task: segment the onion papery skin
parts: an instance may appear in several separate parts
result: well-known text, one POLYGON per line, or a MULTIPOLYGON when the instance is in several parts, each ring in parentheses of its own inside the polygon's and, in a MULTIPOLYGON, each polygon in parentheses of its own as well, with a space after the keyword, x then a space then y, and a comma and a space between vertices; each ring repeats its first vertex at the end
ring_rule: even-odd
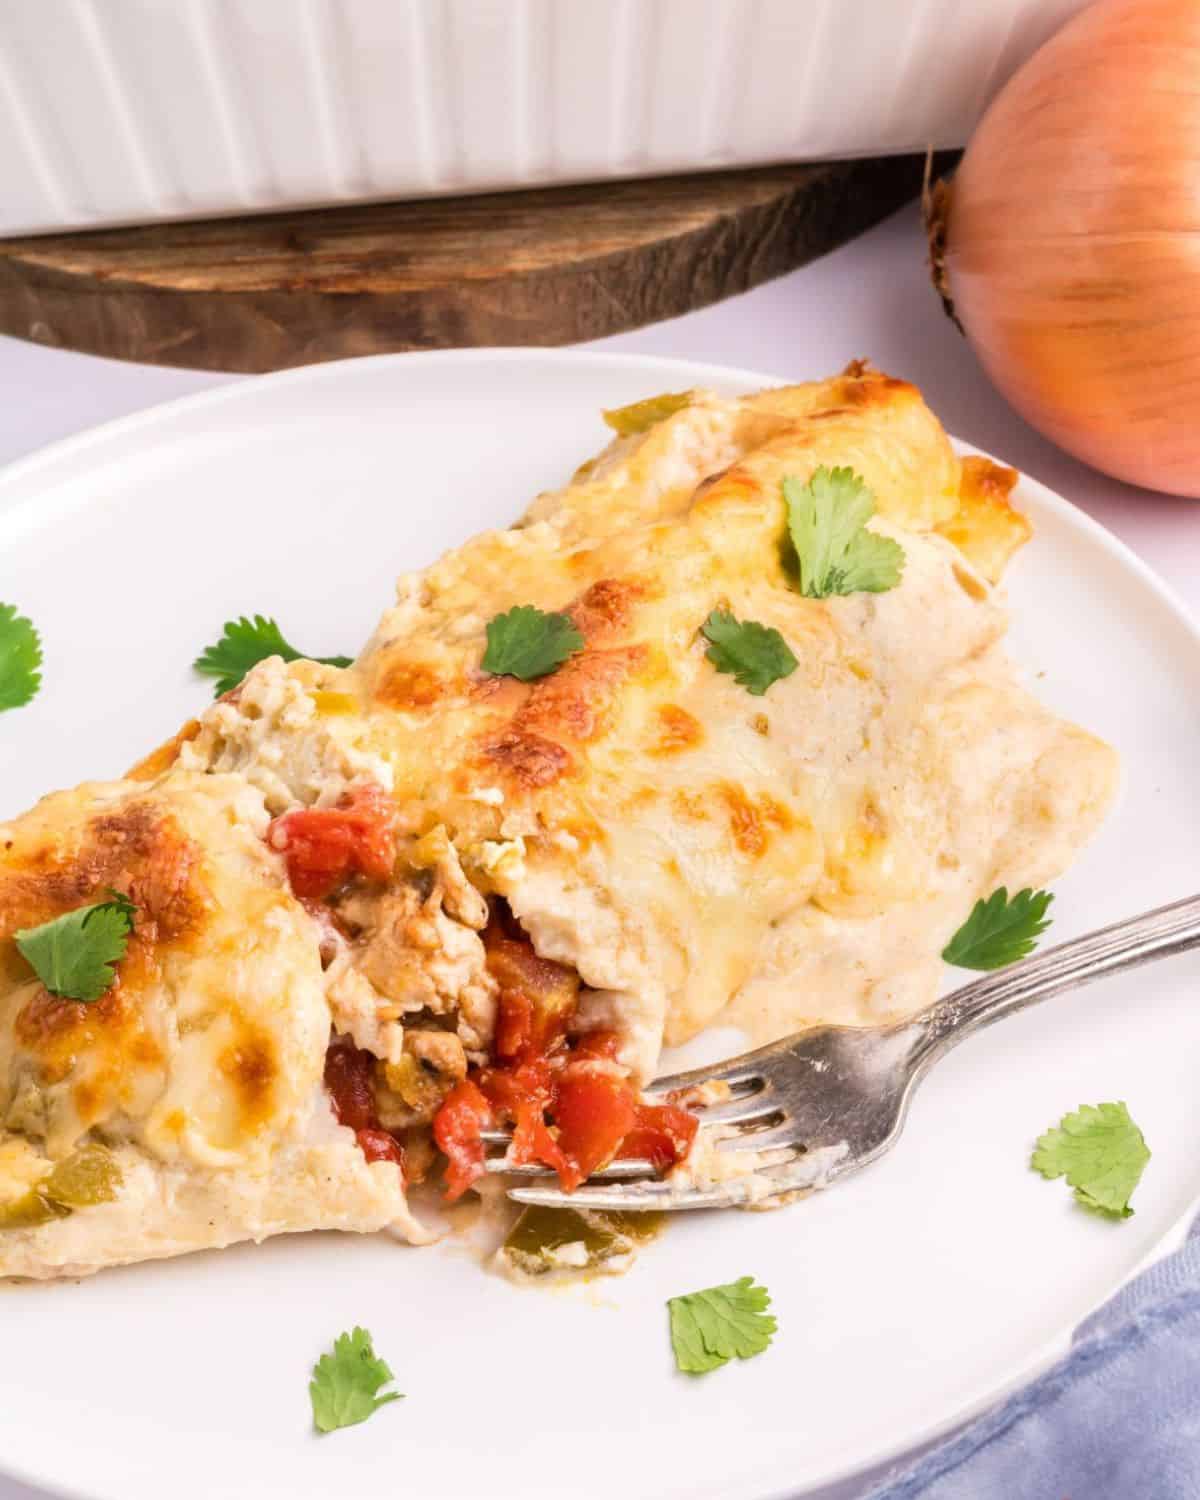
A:
POLYGON ((993 382, 1025 419, 1060 446, 1106 473, 1150 489, 1200 497, 1200 0, 1099 0, 1060 30, 1012 79, 989 108, 935 213, 939 284, 993 382))

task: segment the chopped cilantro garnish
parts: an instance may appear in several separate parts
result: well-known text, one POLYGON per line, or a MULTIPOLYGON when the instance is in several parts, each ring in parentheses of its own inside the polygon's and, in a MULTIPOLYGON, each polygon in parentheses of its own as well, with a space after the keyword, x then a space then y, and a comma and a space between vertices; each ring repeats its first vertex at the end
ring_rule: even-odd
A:
POLYGON ((774 682, 790 675, 799 663, 779 631, 755 621, 738 621, 730 611, 713 610, 700 628, 701 633, 711 644, 705 655, 719 672, 735 675, 736 682, 754 696, 762 696, 774 682))
POLYGON ((670 1331, 677 1367, 683 1373, 701 1374, 719 1367, 735 1357, 743 1359, 764 1352, 777 1328, 776 1318, 765 1311, 771 1301, 767 1290, 747 1275, 735 1282, 669 1299, 670 1331))
POLYGON ((987 899, 978 901, 967 919, 954 935, 943 951, 943 959, 952 965, 975 970, 991 970, 1003 967, 1029 955, 1036 946, 1038 938, 1051 923, 1045 912, 1053 899, 1052 893, 1027 888, 1019 892, 1009 901, 1006 887, 1001 886, 987 899))
MULTIPOLYGON (((256 614, 252 619, 245 617, 226 622, 222 636, 216 644, 208 647, 193 663, 194 671, 217 678, 213 695, 218 697, 236 687, 256 664, 274 655, 280 656, 286 662, 302 659, 304 654, 293 647, 283 636, 275 620, 256 614)), ((340 656, 309 658, 323 664, 338 667, 351 666, 351 658, 340 656)))
POLYGON ((18 614, 15 605, 0 603, 0 711, 16 708, 29 703, 39 690, 41 683, 42 650, 38 633, 30 620, 18 614))
POLYGON ((789 531, 797 557, 801 593, 812 598, 891 590, 901 579, 905 553, 896 541, 866 529, 866 521, 875 513, 875 497, 862 479, 848 467, 829 468, 821 465, 804 484, 791 475, 783 479, 782 488, 787 507, 789 531))
POLYGON ((1064 1176, 1083 1206, 1121 1219, 1132 1216, 1129 1200, 1151 1155, 1141 1132, 1131 1118, 1124 1102, 1110 1102, 1080 1106, 1037 1140, 1030 1165, 1048 1179, 1064 1176))
POLYGON ((309 1389, 315 1426, 322 1434, 363 1422, 384 1404, 403 1398, 400 1392, 379 1393, 382 1387, 394 1379, 389 1366, 375 1355, 370 1334, 360 1326, 351 1332, 338 1335, 331 1352, 321 1356, 314 1366, 309 1389))
POLYGON ((548 613, 529 605, 520 605, 496 616, 486 626, 487 644, 482 661, 483 670, 495 675, 510 675, 527 682, 550 673, 584 646, 584 638, 568 615, 555 612, 548 613))
POLYGON ((116 976, 112 965, 124 957, 134 922, 135 905, 119 892, 109 891, 112 899, 73 910, 34 928, 15 931, 15 944, 50 994, 75 1001, 95 1002, 108 990, 116 976))

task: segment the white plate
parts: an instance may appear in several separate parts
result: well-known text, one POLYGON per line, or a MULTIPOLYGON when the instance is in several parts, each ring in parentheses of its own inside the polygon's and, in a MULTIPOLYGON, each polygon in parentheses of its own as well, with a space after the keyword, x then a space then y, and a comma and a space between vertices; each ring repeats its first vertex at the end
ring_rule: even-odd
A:
MULTIPOLYGON (((626 1277, 564 1292, 522 1291, 486 1274, 459 1248, 409 1251, 380 1238, 305 1237, 109 1273, 80 1284, 0 1288, 0 1468, 51 1488, 103 1500, 212 1500, 213 1496, 449 1500, 628 1495, 749 1500, 795 1494, 895 1453, 985 1405, 1064 1350, 1072 1327, 1150 1257, 1177 1240, 1200 1190, 1198 958, 1193 955, 1056 1000, 964 1044, 921 1088, 902 1146, 863 1176, 783 1212, 681 1219, 626 1277), (1125 1098, 1155 1152, 1129 1222, 1099 1223, 1026 1166, 1033 1137, 1078 1102, 1125 1098), (694 1382, 672 1373, 664 1299, 751 1272, 771 1288, 780 1331, 767 1355, 694 1382), (339 1330, 367 1324, 408 1397, 361 1428, 316 1440, 309 1431, 308 1367, 339 1330)), ((1 816, 19 810, 47 788, 120 770, 207 700, 208 686, 189 673, 190 659, 237 612, 274 613, 299 646, 322 654, 355 649, 388 599, 392 577, 484 526, 502 524, 604 440, 598 409, 696 383, 735 393, 771 381, 748 373, 642 358, 530 351, 378 358, 303 370, 176 403, 65 443, 0 475, 0 593, 35 618, 46 639, 46 689, 31 708, 3 716, 1 816)), ((1019 494, 1038 531, 1012 572, 1013 649, 1049 703, 1111 739, 1124 754, 1127 788, 1106 829, 1057 891, 1055 937, 1065 937, 1196 889, 1200 805, 1200 639, 1180 607, 1126 550, 1063 500, 1027 481, 1019 494)))

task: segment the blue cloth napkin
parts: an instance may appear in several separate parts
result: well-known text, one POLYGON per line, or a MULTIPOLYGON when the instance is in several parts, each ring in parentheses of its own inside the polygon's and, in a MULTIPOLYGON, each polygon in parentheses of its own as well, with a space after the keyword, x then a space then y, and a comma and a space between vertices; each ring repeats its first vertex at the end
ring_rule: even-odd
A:
POLYGON ((1183 1249, 1145 1272, 1078 1328, 1071 1353, 1040 1378, 901 1474, 893 1474, 865 1500, 1196 1500, 1200 1495, 1200 1223, 1198 1219, 1183 1249))

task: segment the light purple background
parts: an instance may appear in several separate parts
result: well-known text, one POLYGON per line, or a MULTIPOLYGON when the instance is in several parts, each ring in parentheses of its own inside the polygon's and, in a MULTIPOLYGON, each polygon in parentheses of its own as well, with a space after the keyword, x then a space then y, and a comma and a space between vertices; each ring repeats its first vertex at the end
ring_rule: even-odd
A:
MULTIPOLYGON (((1069 498, 1118 535, 1168 582, 1194 612, 1200 607, 1200 503, 1152 495, 1102 477, 1059 452, 1030 429, 991 388, 964 341, 943 314, 925 276, 923 235, 914 205, 844 249, 749 294, 677 320, 598 342, 590 347, 687 358, 757 370, 784 380, 829 375, 854 357, 868 357, 881 368, 916 382, 949 431, 1007 460, 1069 498)), ((0 464, 8 463, 56 439, 159 402, 202 390, 234 377, 105 361, 0 338, 0 464)), ((856 1500, 867 1488, 866 1479, 822 1490, 819 1500, 856 1500)), ((42 1492, 0 1479, 0 1500, 43 1500, 42 1492)))

